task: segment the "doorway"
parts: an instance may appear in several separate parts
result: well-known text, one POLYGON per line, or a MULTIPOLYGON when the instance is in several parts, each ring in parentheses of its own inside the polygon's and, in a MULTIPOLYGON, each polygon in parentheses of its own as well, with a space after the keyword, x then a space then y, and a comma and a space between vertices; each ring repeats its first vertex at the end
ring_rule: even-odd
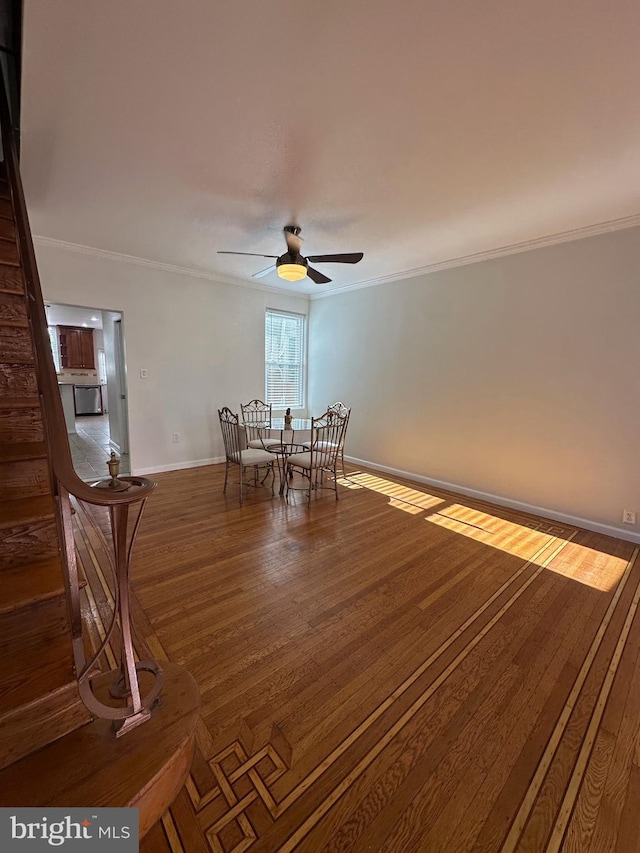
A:
POLYGON ((130 474, 129 440, 126 371, 126 350, 122 312, 93 307, 75 306, 47 303, 45 307, 50 337, 63 404, 67 401, 65 416, 74 468, 80 478, 87 481, 106 478, 108 474, 107 463, 112 450, 120 460, 120 474, 130 474), (67 351, 60 344, 69 329, 88 330, 82 334, 92 334, 93 360, 85 360, 84 366, 69 363, 67 351), (83 414, 67 402, 76 396, 76 386, 98 389, 95 396, 101 403, 89 412, 83 414))

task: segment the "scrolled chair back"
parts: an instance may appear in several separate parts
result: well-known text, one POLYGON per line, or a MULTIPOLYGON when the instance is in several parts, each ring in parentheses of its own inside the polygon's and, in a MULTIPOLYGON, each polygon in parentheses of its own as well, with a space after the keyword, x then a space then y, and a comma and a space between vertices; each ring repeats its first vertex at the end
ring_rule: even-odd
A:
POLYGON ((274 468, 275 457, 264 448, 257 449, 247 445, 246 429, 237 415, 226 406, 218 411, 219 418, 225 449, 226 462, 223 492, 226 492, 230 467, 237 466, 238 470, 239 502, 243 504, 243 487, 264 485, 270 472, 271 476, 271 492, 273 496, 274 468), (253 470, 253 482, 244 482, 244 470, 253 470), (258 473, 259 469, 266 469, 265 477, 259 478, 258 473))
POLYGON ((225 406, 218 412, 223 440, 225 449, 225 453, 227 460, 238 463, 241 453, 246 447, 246 441, 244 438, 244 430, 241 429, 238 415, 233 413, 229 408, 225 406))
POLYGON ((310 446, 310 451, 312 455, 312 468, 321 468, 334 469, 337 457, 340 453, 343 441, 344 432, 347 425, 348 415, 330 407, 324 414, 317 418, 312 418, 312 440, 310 446))
POLYGON ((339 401, 328 406, 327 412, 332 414, 336 413, 346 418, 345 419, 344 428, 342 432, 340 448, 340 459, 343 476, 344 474, 344 445, 349 421, 350 417, 351 407, 346 406, 343 402, 339 401))
POLYGON ((280 443, 281 438, 269 437, 269 431, 272 425, 272 405, 255 398, 247 404, 241 404, 243 426, 248 448, 253 449, 266 449, 270 446, 280 443))
POLYGON ((250 427, 271 427, 272 419, 272 405, 264 402, 258 399, 255 399, 245 404, 241 404, 241 412, 244 425, 250 427))
MULTIPOLYGON (((298 470, 307 480, 307 505, 310 506, 312 492, 317 494, 320 489, 329 489, 335 492, 336 501, 339 499, 338 488, 337 463, 342 454, 342 444, 349 415, 329 408, 322 416, 311 419, 311 441, 305 444, 309 449, 305 452, 291 454, 287 461, 288 471, 292 473, 298 470)), ((286 495, 300 487, 291 485, 287 478, 286 495)))
POLYGON ((336 412, 343 416, 348 417, 352 408, 346 406, 345 404, 338 400, 337 402, 328 406, 327 412, 336 412))

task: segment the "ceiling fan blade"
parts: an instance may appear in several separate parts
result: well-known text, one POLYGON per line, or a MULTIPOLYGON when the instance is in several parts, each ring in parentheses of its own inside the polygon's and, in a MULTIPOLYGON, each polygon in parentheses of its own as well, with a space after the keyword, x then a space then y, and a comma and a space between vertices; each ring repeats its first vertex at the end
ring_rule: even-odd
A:
POLYGON ((307 260, 311 262, 331 262, 355 264, 362 260, 363 255, 362 251, 357 253, 326 254, 324 255, 308 256, 307 260))
POLYGON ((277 259, 278 256, 268 255, 253 253, 240 252, 230 251, 218 251, 217 254, 224 254, 239 255, 269 258, 277 259))
POLYGON ((253 278, 262 278, 276 270, 276 265, 273 265, 263 270, 252 275, 253 278))
POLYGON ((311 267, 307 267, 307 276, 313 280, 317 284, 322 284, 331 282, 332 280, 319 271, 316 270, 311 267))

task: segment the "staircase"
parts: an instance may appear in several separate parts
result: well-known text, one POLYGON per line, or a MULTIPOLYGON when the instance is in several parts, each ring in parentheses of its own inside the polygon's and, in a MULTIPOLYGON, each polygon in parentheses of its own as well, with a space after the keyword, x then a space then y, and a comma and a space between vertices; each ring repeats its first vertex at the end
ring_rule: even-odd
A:
MULTIPOLYGON (((111 691, 115 672, 92 678, 93 666, 85 658, 69 497, 107 508, 112 520, 120 521, 115 560, 120 585, 127 576, 123 566, 128 506, 149 496, 156 484, 139 477, 135 489, 114 494, 92 488, 78 479, 73 468, 48 337, 42 297, 3 85, 0 75, 0 111, 4 164, 0 164, 0 806, 47 807, 138 807, 140 838, 162 816, 185 782, 192 761, 199 710, 199 692, 191 675, 178 665, 163 661, 162 692, 133 717, 129 711, 141 702, 132 647, 128 643, 127 673, 130 701, 121 700, 114 711, 111 691), (128 716, 123 725, 117 738, 112 721, 128 716)), ((120 628, 124 639, 124 611, 120 608, 120 628)))
POLYGON ((2 593, 0 604, 0 722, 0 769, 89 722, 91 717, 81 701, 74 672, 71 636, 62 563, 62 554, 52 495, 51 475, 45 447, 32 339, 28 318, 26 296, 16 241, 10 190, 3 170, 0 174, 0 582, 2 593))

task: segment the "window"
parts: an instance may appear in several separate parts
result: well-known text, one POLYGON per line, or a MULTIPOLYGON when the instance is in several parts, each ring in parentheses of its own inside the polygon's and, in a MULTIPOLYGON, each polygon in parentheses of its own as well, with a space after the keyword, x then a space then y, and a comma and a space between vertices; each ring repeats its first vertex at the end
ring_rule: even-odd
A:
POLYGON ((56 373, 60 373, 61 371, 59 349, 58 343, 57 326, 48 326, 48 331, 51 348, 53 356, 56 373))
POLYGON ((305 316, 269 310, 266 311, 265 336, 266 402, 271 404, 276 408, 305 408, 305 316))
POLYGON ((104 349, 99 348, 97 351, 98 353, 98 368, 99 380, 100 384, 104 385, 107 383, 107 379, 106 358, 104 349))

